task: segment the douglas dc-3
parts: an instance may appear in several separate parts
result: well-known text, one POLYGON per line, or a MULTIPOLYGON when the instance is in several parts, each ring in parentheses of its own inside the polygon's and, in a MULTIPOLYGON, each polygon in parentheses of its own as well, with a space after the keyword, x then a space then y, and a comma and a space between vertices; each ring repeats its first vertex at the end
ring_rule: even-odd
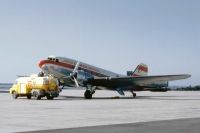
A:
POLYGON ((191 76, 188 74, 170 75, 166 75, 148 76, 148 69, 147 65, 143 64, 139 64, 134 71, 127 71, 127 75, 122 75, 106 70, 72 59, 62 57, 58 57, 50 56, 48 58, 39 62, 39 66, 44 74, 51 75, 55 77, 59 80, 60 85, 71 87, 85 87, 86 89, 84 96, 87 99, 91 99, 93 94, 95 93, 95 90, 100 89, 104 89, 113 90, 117 91, 120 95, 124 95, 124 91, 130 91, 133 95, 133 97, 136 97, 136 93, 133 92, 135 91, 144 91, 148 90, 150 91, 154 91, 158 90, 163 91, 168 87, 168 81, 178 80, 183 79, 189 78, 191 76))

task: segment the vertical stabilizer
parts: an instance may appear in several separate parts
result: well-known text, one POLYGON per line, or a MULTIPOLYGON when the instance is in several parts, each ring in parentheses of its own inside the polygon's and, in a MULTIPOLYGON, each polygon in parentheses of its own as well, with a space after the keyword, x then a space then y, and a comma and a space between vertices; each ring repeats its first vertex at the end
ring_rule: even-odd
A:
POLYGON ((132 75, 133 76, 147 76, 148 74, 148 66, 145 64, 142 63, 138 65, 132 75))

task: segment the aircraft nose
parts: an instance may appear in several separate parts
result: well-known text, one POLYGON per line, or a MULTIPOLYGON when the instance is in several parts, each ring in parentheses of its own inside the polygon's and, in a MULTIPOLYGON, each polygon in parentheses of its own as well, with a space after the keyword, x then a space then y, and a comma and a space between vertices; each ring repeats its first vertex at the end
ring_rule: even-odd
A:
POLYGON ((40 60, 42 61, 39 61, 38 65, 41 69, 44 64, 45 64, 45 60, 40 60))

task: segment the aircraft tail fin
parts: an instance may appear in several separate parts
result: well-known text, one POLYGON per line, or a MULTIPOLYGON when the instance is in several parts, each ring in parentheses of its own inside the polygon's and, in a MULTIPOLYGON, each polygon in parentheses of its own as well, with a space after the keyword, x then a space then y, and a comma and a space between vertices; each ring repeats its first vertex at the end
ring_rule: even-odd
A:
POLYGON ((134 71, 132 75, 133 76, 147 76, 148 74, 148 66, 145 64, 142 63, 138 65, 134 71))
POLYGON ((127 71, 127 76, 147 76, 148 74, 148 66, 145 64, 142 63, 138 65, 134 71, 127 71))

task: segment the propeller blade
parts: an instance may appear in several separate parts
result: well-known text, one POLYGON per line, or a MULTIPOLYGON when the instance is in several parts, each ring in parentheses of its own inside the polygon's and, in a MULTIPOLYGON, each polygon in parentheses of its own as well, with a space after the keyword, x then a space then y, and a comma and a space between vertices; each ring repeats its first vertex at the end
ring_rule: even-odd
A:
POLYGON ((70 75, 71 77, 74 81, 76 85, 76 87, 80 87, 79 86, 77 79, 78 69, 80 62, 78 60, 73 71, 70 75))
POLYGON ((75 66, 74 71, 73 69, 73 73, 77 72, 80 62, 78 61, 75 66))
POLYGON ((76 85, 76 87, 80 87, 79 86, 77 79, 74 77, 73 76, 74 80, 74 81, 76 85))

